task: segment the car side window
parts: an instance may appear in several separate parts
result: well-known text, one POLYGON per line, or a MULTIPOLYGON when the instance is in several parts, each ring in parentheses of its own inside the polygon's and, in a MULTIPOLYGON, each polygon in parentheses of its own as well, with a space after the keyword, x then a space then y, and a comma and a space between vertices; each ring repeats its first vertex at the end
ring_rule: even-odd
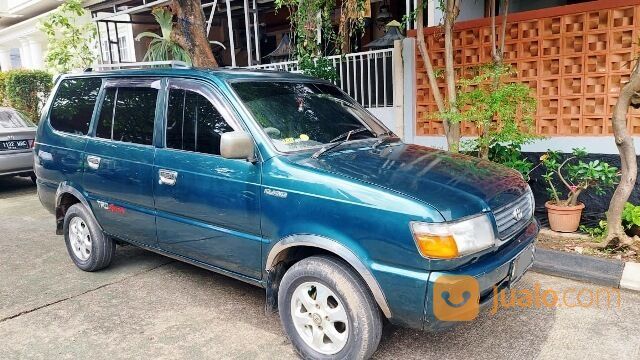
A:
POLYGON ((106 91, 102 104, 96 130, 96 137, 125 142, 147 145, 152 145, 155 113, 158 90, 153 88, 145 87, 108 87, 106 91))
POLYGON ((225 121, 221 114, 211 102, 205 96, 193 91, 175 88, 170 88, 169 93, 167 111, 166 144, 167 148, 191 151, 216 155, 220 155, 220 142, 221 134, 235 130, 225 121))
POLYGON ((53 101, 49 119, 50 125, 56 130, 73 134, 86 135, 88 131, 97 97, 102 83, 101 78, 74 78, 70 79, 62 80, 53 101))

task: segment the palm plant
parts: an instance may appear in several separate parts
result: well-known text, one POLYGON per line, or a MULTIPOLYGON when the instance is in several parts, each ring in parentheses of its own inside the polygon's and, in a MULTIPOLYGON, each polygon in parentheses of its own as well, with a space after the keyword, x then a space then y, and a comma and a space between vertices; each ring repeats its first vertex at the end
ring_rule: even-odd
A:
POLYGON ((183 61, 191 65, 191 59, 187 51, 171 38, 171 34, 173 27, 173 14, 167 9, 163 7, 159 7, 152 10, 152 14, 160 26, 162 36, 152 32, 142 32, 136 37, 136 41, 146 38, 151 38, 148 49, 144 57, 143 61, 161 61, 172 60, 183 61))

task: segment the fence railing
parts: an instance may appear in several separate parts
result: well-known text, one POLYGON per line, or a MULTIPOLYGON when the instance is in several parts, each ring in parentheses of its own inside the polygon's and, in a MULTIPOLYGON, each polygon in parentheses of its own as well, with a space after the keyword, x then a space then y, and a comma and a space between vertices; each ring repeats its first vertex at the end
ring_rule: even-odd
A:
MULTIPOLYGON (((379 107, 393 107, 393 48, 392 48, 327 57, 329 58, 337 72, 337 79, 334 83, 363 106, 372 108, 379 107)), ((250 66, 247 68, 295 72, 299 72, 297 60, 275 63, 250 66)))

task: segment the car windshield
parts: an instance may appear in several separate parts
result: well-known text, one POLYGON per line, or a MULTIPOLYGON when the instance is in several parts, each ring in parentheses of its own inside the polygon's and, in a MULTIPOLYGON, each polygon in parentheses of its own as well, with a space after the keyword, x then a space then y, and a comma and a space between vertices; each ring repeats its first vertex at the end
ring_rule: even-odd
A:
POLYGON ((13 128, 32 127, 36 126, 23 115, 17 111, 11 109, 3 108, 5 109, 0 108, 0 128, 13 128))
POLYGON ((310 83, 244 81, 232 83, 232 86, 251 113, 279 151, 286 152, 315 148, 340 140, 352 140, 375 137, 388 131, 347 96, 332 85, 320 83, 310 83))

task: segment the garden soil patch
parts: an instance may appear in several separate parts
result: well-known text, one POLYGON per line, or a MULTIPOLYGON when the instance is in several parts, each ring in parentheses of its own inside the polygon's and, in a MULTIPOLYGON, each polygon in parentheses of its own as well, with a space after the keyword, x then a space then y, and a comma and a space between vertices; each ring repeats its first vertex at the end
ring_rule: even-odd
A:
POLYGON ((614 259, 625 261, 640 262, 640 255, 634 251, 630 250, 620 251, 604 251, 592 248, 587 244, 594 241, 590 238, 580 234, 561 234, 548 231, 544 231, 539 234, 538 239, 537 246, 541 248, 582 254, 601 258, 614 259))

